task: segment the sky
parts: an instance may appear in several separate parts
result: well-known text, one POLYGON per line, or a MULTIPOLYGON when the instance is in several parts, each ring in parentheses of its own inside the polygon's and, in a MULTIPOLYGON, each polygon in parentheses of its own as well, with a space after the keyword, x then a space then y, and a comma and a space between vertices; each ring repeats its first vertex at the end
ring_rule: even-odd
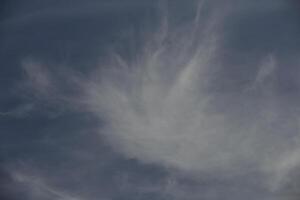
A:
POLYGON ((2 0, 0 4, 0 189, 0 200, 233 200, 296 200, 300 198, 300 58, 300 3, 296 0, 262 0, 258 1, 242 0, 168 0, 62 0, 2 0))

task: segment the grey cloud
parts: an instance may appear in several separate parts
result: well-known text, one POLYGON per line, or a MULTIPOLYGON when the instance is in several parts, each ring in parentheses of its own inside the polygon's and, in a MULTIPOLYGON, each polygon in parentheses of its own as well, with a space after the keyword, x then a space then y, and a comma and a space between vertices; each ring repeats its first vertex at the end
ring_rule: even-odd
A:
POLYGON ((34 105, 32 104, 26 104, 18 106, 17 107, 11 110, 3 112, 0 112, 0 116, 3 117, 24 117, 34 109, 34 105))

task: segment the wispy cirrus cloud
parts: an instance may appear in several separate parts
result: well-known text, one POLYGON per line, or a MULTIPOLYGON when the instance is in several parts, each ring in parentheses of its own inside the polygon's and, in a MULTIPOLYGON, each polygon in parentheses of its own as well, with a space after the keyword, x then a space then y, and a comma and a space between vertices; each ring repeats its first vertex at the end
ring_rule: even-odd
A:
MULTIPOLYGON (((225 38, 224 26, 227 18, 234 9, 229 7, 221 8, 222 3, 218 1, 214 5, 201 1, 193 20, 179 26, 174 26, 169 21, 172 17, 173 13, 163 14, 162 21, 155 33, 142 36, 141 47, 137 49, 133 59, 129 59, 125 55, 114 53, 108 55, 110 61, 102 63, 87 76, 78 76, 73 73, 65 74, 67 86, 77 88, 76 92, 65 94, 56 80, 55 73, 51 75, 40 65, 25 64, 27 77, 35 92, 45 97, 57 97, 65 105, 70 105, 95 116, 104 124, 99 129, 99 134, 118 152, 128 158, 133 158, 147 164, 154 164, 184 173, 199 180, 203 175, 215 180, 222 180, 229 185, 242 177, 254 176, 260 188, 264 189, 272 195, 279 193, 294 180, 289 176, 299 169, 300 159, 298 155, 299 149, 299 112, 289 114, 290 108, 278 86, 279 70, 282 66, 277 61, 276 55, 271 52, 266 52, 259 64, 246 63, 254 69, 249 75, 247 82, 239 81, 240 85, 226 85, 229 79, 224 72, 227 68, 231 78, 235 72, 226 65, 223 55, 227 53, 223 45, 225 38)), ((214 191, 207 199, 219 199, 221 193, 214 191)))

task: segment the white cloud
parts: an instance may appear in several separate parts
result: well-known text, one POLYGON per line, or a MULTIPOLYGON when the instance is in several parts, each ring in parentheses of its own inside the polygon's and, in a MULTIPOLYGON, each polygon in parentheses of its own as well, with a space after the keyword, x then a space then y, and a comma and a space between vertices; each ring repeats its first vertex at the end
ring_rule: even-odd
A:
MULTIPOLYGON (((134 62, 130 62, 120 55, 111 55, 114 59, 111 65, 101 65, 100 69, 95 70, 87 80, 79 81, 76 86, 84 89, 78 96, 81 106, 107 123, 98 130, 115 149, 127 157, 134 158, 146 163, 154 163, 188 172, 192 174, 202 173, 218 176, 230 177, 248 173, 253 171, 268 176, 267 181, 274 181, 279 184, 289 172, 300 165, 298 153, 288 153, 299 146, 299 142, 294 142, 299 136, 298 131, 288 138, 284 132, 291 132, 294 126, 286 126, 282 122, 285 111, 281 106, 281 99, 277 96, 276 87, 265 87, 276 72, 276 65, 275 58, 271 58, 260 66, 254 81, 241 92, 219 92, 211 88, 221 85, 223 80, 216 80, 222 62, 220 56, 225 49, 220 48, 222 41, 222 32, 219 28, 222 24, 223 13, 213 12, 219 14, 211 16, 205 20, 198 20, 183 27, 173 29, 165 24, 153 38, 147 38, 141 51, 134 62), (222 104, 223 109, 219 109, 218 100, 229 96, 235 102, 228 105, 222 104)), ((35 71, 35 74, 29 73, 29 79, 35 81, 34 88, 41 93, 52 89, 47 73, 34 65, 29 65, 29 72, 35 71)))
MULTIPOLYGON (((85 99, 89 109, 107 122, 106 129, 101 131, 115 148, 126 156, 136 158, 147 163, 156 163, 188 171, 225 174, 231 176, 235 174, 246 173, 252 170, 268 174, 274 166, 283 164, 278 159, 299 144, 293 143, 294 137, 300 136, 297 132, 293 137, 287 138, 282 132, 278 132, 273 124, 281 123, 281 116, 284 111, 280 106, 280 98, 276 96, 276 87, 268 87, 275 72, 276 65, 274 57, 270 57, 259 68, 256 78, 250 86, 253 90, 246 90, 239 94, 223 94, 227 95, 236 95, 240 101, 233 105, 232 110, 218 111, 213 102, 224 95, 209 89, 216 84, 214 80, 218 71, 219 55, 222 51, 219 47, 221 33, 209 23, 197 30, 190 27, 192 31, 197 31, 196 35, 188 34, 180 35, 169 32, 157 46, 153 45, 145 46, 146 52, 140 55, 136 63, 132 65, 123 60, 126 65, 109 66, 97 74, 97 80, 92 78, 86 84, 87 95, 85 99), (254 91, 258 89, 267 95, 258 96, 254 91), (172 44, 166 44, 165 39, 170 40, 172 44)), ((217 24, 222 22, 213 18, 213 22, 217 24)), ((287 168, 278 167, 283 170, 290 170, 287 168)))

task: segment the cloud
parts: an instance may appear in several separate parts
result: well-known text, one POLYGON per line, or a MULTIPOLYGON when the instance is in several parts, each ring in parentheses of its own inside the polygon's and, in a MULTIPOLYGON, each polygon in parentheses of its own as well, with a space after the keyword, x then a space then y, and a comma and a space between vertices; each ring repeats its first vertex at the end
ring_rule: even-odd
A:
POLYGON ((253 83, 252 87, 256 88, 258 87, 262 87, 269 82, 271 81, 267 79, 269 79, 272 78, 275 72, 273 71, 276 70, 276 62, 273 56, 269 56, 261 65, 258 70, 257 74, 253 83))
POLYGON ((281 97, 276 96, 276 88, 264 87, 270 83, 269 77, 274 76, 275 65, 274 58, 270 58, 260 66, 254 79, 248 86, 256 88, 249 92, 246 87, 237 93, 215 91, 211 88, 217 88, 222 81, 215 81, 219 69, 223 66, 219 55, 225 50, 221 48, 222 31, 218 30, 222 23, 221 17, 223 13, 219 16, 209 16, 200 25, 198 19, 193 23, 189 24, 189 35, 178 27, 174 30, 167 30, 164 25, 158 33, 164 33, 151 39, 147 38, 143 53, 137 55, 137 60, 133 63, 128 63, 119 56, 114 56, 115 60, 114 64, 103 68, 96 75, 86 82, 85 90, 87 94, 83 98, 90 111, 94 113, 107 122, 106 130, 101 131, 108 139, 114 147, 129 157, 137 158, 145 162, 157 163, 182 169, 188 171, 198 171, 208 173, 213 173, 217 172, 233 174, 249 170, 267 170, 271 166, 276 165, 275 160, 285 152, 293 140, 280 133, 273 128, 271 124, 280 123, 282 111, 278 106, 281 97), (228 109, 223 109, 216 103, 218 99, 228 97, 236 103, 228 109), (257 96, 257 92, 262 93, 268 92, 271 94, 257 96), (180 34, 181 30, 185 34, 180 34))
POLYGON ((22 64, 25 73, 25 77, 27 77, 27 79, 26 83, 27 87, 34 91, 32 92, 37 95, 42 97, 46 96, 48 97, 52 95, 49 93, 53 93, 53 90, 55 90, 55 85, 53 85, 53 81, 51 80, 50 73, 47 69, 47 68, 42 66, 40 63, 28 60, 22 64))
POLYGON ((25 194, 27 194, 28 195, 30 199, 43 199, 48 200, 46 199, 72 200, 83 200, 80 198, 78 198, 65 192, 58 189, 52 187, 48 184, 46 182, 41 176, 32 175, 21 172, 15 171, 11 174, 15 182, 19 184, 23 184, 24 185, 26 189, 25 194))
POLYGON ((0 117, 24 117, 34 109, 34 105, 29 103, 28 104, 24 104, 16 107, 15 108, 8 111, 2 112, 0 112, 0 117))
MULTIPOLYGON (((224 179, 228 181, 254 174, 257 180, 263 179, 260 187, 267 187, 267 191, 280 190, 290 179, 290 174, 300 165, 299 144, 298 119, 289 114, 288 104, 278 89, 278 70, 281 66, 276 62, 276 58, 268 51, 258 66, 252 66, 256 70, 250 78, 249 82, 232 88, 224 84, 228 78, 222 71, 227 67, 222 57, 227 51, 223 47, 224 34, 223 25, 230 10, 223 10, 205 3, 200 5, 193 21, 180 25, 172 26, 167 19, 171 18, 170 14, 164 17, 158 31, 150 35, 143 36, 142 47, 138 49, 134 59, 129 59, 124 55, 116 53, 109 55, 110 62, 100 63, 99 69, 93 70, 88 78, 79 78, 71 74, 66 74, 66 81, 73 87, 81 89, 76 95, 63 94, 61 88, 49 80, 51 76, 46 69, 34 64, 25 65, 25 69, 33 89, 39 94, 49 96, 60 94, 63 99, 77 99, 63 102, 73 104, 82 110, 96 116, 104 125, 99 128, 99 134, 118 152, 129 158, 134 158, 144 163, 153 163, 167 168, 179 170, 196 177, 204 175, 219 179, 224 179), (208 15, 204 10, 210 10, 208 15)), ((48 189, 46 190, 55 194, 60 194, 48 189)), ((218 197, 207 197, 212 200, 218 197)))

